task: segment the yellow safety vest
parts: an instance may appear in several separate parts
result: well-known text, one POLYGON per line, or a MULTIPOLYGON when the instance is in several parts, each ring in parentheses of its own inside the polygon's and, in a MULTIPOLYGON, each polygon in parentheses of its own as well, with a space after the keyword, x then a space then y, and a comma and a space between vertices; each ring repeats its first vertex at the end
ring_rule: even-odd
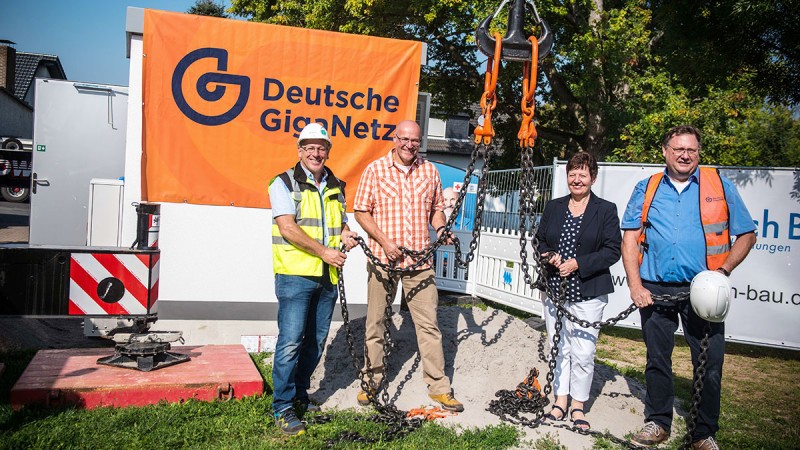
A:
MULTIPOLYGON (((308 181, 299 161, 296 166, 272 179, 270 185, 280 178, 289 189, 296 206, 295 220, 298 225, 307 235, 321 244, 325 246, 323 226, 327 228, 328 236, 328 247, 337 249, 341 246, 342 218, 345 213, 344 182, 335 177, 327 166, 327 185, 321 196, 316 186, 308 181)), ((306 252, 284 239, 274 218, 273 217, 272 236, 273 269, 275 273, 303 276, 322 276, 324 263, 322 259, 306 252)), ((329 266, 330 281, 335 284, 339 281, 336 267, 329 266)))

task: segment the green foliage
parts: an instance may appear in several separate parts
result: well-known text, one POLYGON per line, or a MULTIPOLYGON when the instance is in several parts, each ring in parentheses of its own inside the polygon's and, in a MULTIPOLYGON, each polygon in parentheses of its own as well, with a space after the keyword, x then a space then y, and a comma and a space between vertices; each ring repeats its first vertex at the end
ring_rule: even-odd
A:
MULTIPOLYGON (((695 2, 690 0, 616 0, 601 2, 590 0, 538 0, 539 14, 550 24, 555 38, 552 54, 540 63, 536 116, 538 121, 537 164, 549 163, 553 157, 565 158, 578 151, 590 151, 603 160, 638 162, 662 162, 659 145, 662 134, 675 124, 690 123, 700 127, 706 135, 702 163, 732 165, 797 165, 797 117, 791 103, 800 99, 798 33, 792 32, 798 19, 796 2, 736 1, 695 2)), ((428 45, 428 65, 422 68, 421 90, 431 92, 438 114, 466 111, 479 102, 483 87, 484 56, 475 52, 474 33, 479 22, 494 12, 500 1, 428 0, 323 0, 304 2, 293 0, 232 0, 229 12, 255 21, 421 41, 428 45)), ((506 62, 501 70, 493 122, 504 151, 495 168, 519 166, 516 136, 519 120, 521 63, 506 62)), ((505 32, 506 8, 492 22, 492 31, 505 32)), ((534 23, 527 24, 532 34, 539 33, 534 23)))
POLYGON ((218 3, 214 0, 196 0, 195 4, 186 11, 189 14, 201 15, 214 17, 227 18, 228 16, 225 11, 225 7, 222 3, 218 3))
POLYGON ((756 95, 768 98, 775 103, 797 103, 800 99, 800 85, 796 82, 800 74, 800 34, 796 33, 797 24, 800 19, 800 3, 794 0, 715 0, 700 2, 689 0, 656 0, 651 3, 655 16, 656 28, 663 34, 658 44, 660 52, 666 56, 667 69, 693 91, 691 95, 703 95, 705 86, 713 84, 718 88, 727 89, 725 81, 730 74, 753 74, 753 83, 749 88, 756 95))
POLYGON ((680 86, 671 87, 664 78, 647 80, 647 85, 643 87, 637 84, 635 88, 642 92, 662 90, 670 92, 662 96, 640 95, 643 105, 633 105, 640 111, 650 111, 624 129, 620 136, 621 146, 614 149, 608 161, 659 163, 663 162, 660 142, 665 131, 676 124, 693 124, 703 130, 703 149, 701 156, 701 164, 729 166, 768 166, 779 167, 800 165, 800 125, 793 110, 781 105, 771 105, 746 94, 744 88, 727 90, 709 89, 707 96, 699 99, 691 99, 686 89, 680 86))
MULTIPOLYGON (((264 395, 226 402, 207 402, 163 403, 146 407, 102 408, 87 411, 70 408, 50 409, 42 407, 27 407, 15 412, 11 410, 6 396, 0 402, 0 450, 69 448, 126 449, 197 448, 256 449, 324 448, 327 440, 334 439, 343 431, 356 431, 369 436, 377 436, 386 426, 365 420, 369 415, 350 410, 333 411, 331 423, 311 424, 306 435, 291 438, 281 435, 271 417, 271 392, 268 388, 264 395)), ((731 343, 727 345, 720 425, 717 438, 723 448, 799 448, 800 430, 796 425, 800 411, 797 406, 800 389, 795 379, 800 367, 800 353, 792 350, 767 348, 731 343)), ((419 430, 397 441, 365 445, 342 442, 334 444, 335 449, 375 448, 380 449, 494 449, 513 448, 564 449, 554 434, 543 428, 544 437, 520 443, 521 431, 508 425, 456 430, 428 422, 419 430)), ((617 327, 605 327, 600 336, 600 347, 614 346, 611 358, 627 364, 620 372, 643 383, 643 344, 640 330, 617 327)), ((1 387, 9 390, 33 356, 34 351, 0 353, 0 358, 6 365, 1 387)), ((271 385, 270 353, 250 355, 266 382, 271 385)), ((663 448, 678 449, 686 425, 676 416, 671 439, 663 448)), ((691 385, 690 377, 679 375, 676 379, 678 396, 686 407, 691 385)), ((678 337, 673 361, 689 359, 688 345, 678 337)), ((593 448, 619 448, 603 439, 597 439, 593 448)), ((598 346, 598 358, 610 357, 602 355, 598 346)), ((304 417, 313 423, 313 415, 304 417)))
MULTIPOLYGON (((49 408, 42 406, 27 407, 15 412, 10 409, 7 398, 0 402, 0 450, 69 448, 118 449, 214 448, 241 449, 325 448, 328 440, 336 439, 342 431, 355 431, 367 436, 376 436, 387 427, 365 419, 370 415, 351 411, 334 411, 330 423, 310 425, 305 435, 294 437, 283 436, 274 424, 271 406, 271 353, 250 354, 267 384, 266 394, 227 402, 205 402, 192 400, 182 403, 163 403, 146 407, 104 408, 81 410, 69 407, 49 408)), ((428 422, 419 430, 397 441, 376 443, 368 447, 378 449, 411 449, 430 448, 453 449, 500 449, 514 447, 518 444, 519 431, 507 425, 457 430, 428 422)), ((0 359, 8 365, 3 377, 3 386, 12 386, 35 353, 34 351, 0 354, 0 359)), ((361 444, 340 442, 331 447, 337 449, 365 448, 361 444)), ((313 416, 306 416, 306 420, 313 420, 313 416)))

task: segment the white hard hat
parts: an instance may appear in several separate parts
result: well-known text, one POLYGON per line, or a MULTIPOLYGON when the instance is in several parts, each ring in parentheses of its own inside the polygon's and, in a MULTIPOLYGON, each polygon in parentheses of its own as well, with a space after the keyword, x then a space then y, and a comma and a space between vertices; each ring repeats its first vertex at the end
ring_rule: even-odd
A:
POLYGON ((723 322, 728 314, 731 298, 731 286, 729 278, 720 272, 707 270, 699 273, 694 278, 691 283, 690 292, 690 300, 692 308, 698 316, 710 322, 723 322))
POLYGON ((317 123, 310 123, 303 128, 299 135, 298 142, 298 146, 302 145, 302 141, 309 139, 319 139, 327 141, 330 146, 332 146, 332 143, 326 130, 321 124, 317 123))

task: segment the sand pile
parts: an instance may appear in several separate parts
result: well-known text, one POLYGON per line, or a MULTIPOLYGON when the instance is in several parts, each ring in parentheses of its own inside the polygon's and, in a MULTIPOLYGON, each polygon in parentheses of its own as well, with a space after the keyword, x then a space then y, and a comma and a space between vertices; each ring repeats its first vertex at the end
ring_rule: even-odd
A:
MULTIPOLYGON (((498 389, 514 389, 525 377, 533 366, 541 372, 540 381, 544 384, 547 365, 539 360, 537 347, 541 334, 524 322, 499 310, 447 306, 439 308, 439 324, 442 332, 447 374, 451 379, 456 396, 466 406, 463 413, 438 421, 442 424, 464 427, 481 427, 500 423, 500 419, 485 410, 498 389)), ((619 438, 642 427, 644 389, 638 382, 624 377, 616 371, 604 365, 597 365, 586 415, 594 430, 607 430, 619 438)), ((348 347, 344 327, 334 321, 323 359, 312 380, 311 397, 326 409, 361 408, 355 399, 360 387, 348 347)), ((398 408, 405 410, 422 406, 435 406, 427 397, 427 389, 422 379, 422 371, 418 356, 413 324, 407 312, 394 313, 392 333, 396 346, 389 360, 389 395, 398 408)), ((536 429, 525 428, 526 440, 534 440, 549 434, 570 449, 591 448, 594 439, 570 431, 544 426, 536 429)), ((351 321, 356 356, 363 356, 364 317, 351 321)))

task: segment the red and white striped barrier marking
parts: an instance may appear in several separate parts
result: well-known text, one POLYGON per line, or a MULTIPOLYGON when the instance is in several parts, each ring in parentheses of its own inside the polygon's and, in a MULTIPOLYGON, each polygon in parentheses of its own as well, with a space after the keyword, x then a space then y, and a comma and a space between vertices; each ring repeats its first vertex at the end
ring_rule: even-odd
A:
POLYGON ((148 248, 157 249, 158 247, 158 239, 160 227, 160 215, 153 215, 149 215, 148 228, 148 248))
POLYGON ((141 315, 155 312, 153 307, 158 297, 159 261, 160 253, 115 254, 111 253, 72 253, 70 268, 69 315, 141 315))

